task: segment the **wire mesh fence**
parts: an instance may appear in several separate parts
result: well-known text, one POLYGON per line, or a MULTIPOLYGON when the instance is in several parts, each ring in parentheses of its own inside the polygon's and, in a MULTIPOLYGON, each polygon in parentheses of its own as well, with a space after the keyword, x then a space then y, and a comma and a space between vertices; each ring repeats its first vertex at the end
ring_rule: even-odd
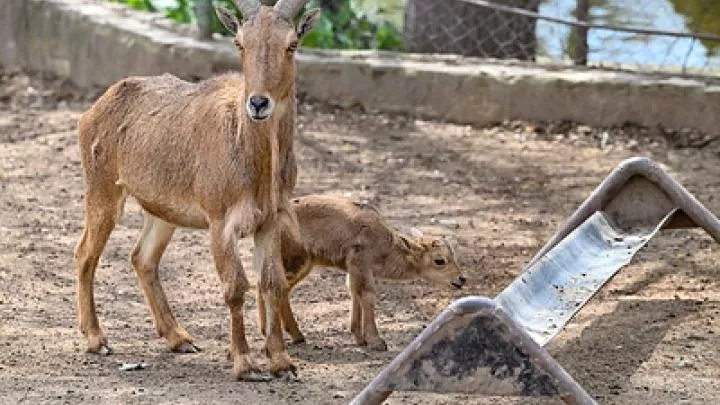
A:
MULTIPOLYGON (((354 26, 349 22, 340 23, 340 15, 347 19, 348 10, 352 11, 353 18, 381 18, 391 22, 397 29, 382 32, 386 36, 396 35, 403 37, 385 43, 397 44, 402 39, 402 49, 408 52, 453 54, 544 63, 584 65, 607 68, 639 70, 644 72, 660 71, 720 78, 720 0, 341 0, 311 0, 307 7, 321 6, 328 15, 338 14, 337 18, 329 18, 321 24, 334 39, 347 39, 351 35, 341 30, 354 26)), ((210 38, 212 29, 212 3, 227 4, 233 0, 148 0, 154 3, 186 5, 193 10, 200 38, 210 38)), ((275 0, 261 0, 266 4, 273 4, 275 0)), ((334 41, 315 41, 331 45, 334 41)))
MULTIPOLYGON (((448 53, 473 56, 527 60, 535 60, 537 44, 536 31, 537 19, 491 7, 463 1, 410 0, 406 5, 404 22, 403 39, 405 49, 412 52, 431 53, 448 53)), ((540 0, 507 0, 503 4, 510 7, 537 12, 540 0)))
POLYGON ((406 51, 428 53, 451 53, 472 56, 629 69, 645 71, 666 71, 697 75, 720 76, 720 0, 539 0, 407 0, 404 24, 404 43, 406 51))

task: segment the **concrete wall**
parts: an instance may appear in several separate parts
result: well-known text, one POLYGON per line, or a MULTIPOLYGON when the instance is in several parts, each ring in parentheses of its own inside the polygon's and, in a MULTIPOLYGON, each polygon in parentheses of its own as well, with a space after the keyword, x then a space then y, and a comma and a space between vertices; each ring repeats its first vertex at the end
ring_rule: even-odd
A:
MULTIPOLYGON (((433 57, 369 52, 305 52, 298 54, 298 87, 307 97, 344 106, 362 106, 371 111, 397 112, 467 124, 482 125, 507 119, 552 120, 566 119, 591 125, 612 125, 629 121, 649 126, 662 125, 669 128, 694 128, 713 135, 720 134, 720 85, 695 80, 603 71, 549 68, 521 64, 495 63, 474 59, 437 56, 433 57)), ((96 1, 80 0, 1 0, 0 5, 0 65, 60 75, 83 87, 104 87, 125 76, 154 74, 169 72, 190 79, 204 78, 214 73, 240 67, 237 55, 229 40, 200 42, 188 35, 157 26, 157 17, 119 10, 96 1)))

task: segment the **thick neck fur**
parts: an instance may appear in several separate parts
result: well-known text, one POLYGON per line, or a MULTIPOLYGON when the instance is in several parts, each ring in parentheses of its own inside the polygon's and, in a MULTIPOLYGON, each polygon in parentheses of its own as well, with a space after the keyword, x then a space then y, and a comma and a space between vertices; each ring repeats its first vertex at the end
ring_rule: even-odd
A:
POLYGON ((258 122, 251 119, 245 110, 245 96, 241 97, 237 107, 240 120, 238 131, 238 142, 243 149, 242 156, 247 156, 251 159, 249 163, 256 181, 252 183, 255 188, 253 192, 256 202, 261 210, 268 213, 276 213, 280 204, 278 199, 281 195, 281 156, 287 151, 283 150, 283 145, 292 144, 292 132, 288 132, 285 128, 294 128, 295 124, 294 105, 294 88, 291 96, 285 99, 276 101, 275 111, 267 120, 258 122))

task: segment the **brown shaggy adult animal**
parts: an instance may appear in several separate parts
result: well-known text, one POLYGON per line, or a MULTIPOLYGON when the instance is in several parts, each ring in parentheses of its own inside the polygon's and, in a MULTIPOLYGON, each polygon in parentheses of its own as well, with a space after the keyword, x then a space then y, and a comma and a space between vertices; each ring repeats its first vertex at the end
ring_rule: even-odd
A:
MULTIPOLYGON (((376 350, 387 350, 387 345, 378 333, 374 314, 376 298, 374 279, 408 280, 422 278, 441 286, 460 288, 467 282, 456 263, 453 250, 444 239, 426 236, 411 240, 392 229, 374 207, 333 196, 309 195, 292 200, 292 208, 297 218, 300 232, 298 236, 285 228, 282 233, 282 256, 287 278, 287 286, 280 309, 283 326, 295 342, 304 342, 304 337, 297 324, 290 305, 290 294, 295 286, 307 276, 314 266, 330 266, 346 271, 352 304, 350 325, 357 342, 376 350)), ((260 323, 264 322, 266 306, 259 293, 258 307, 260 323)))
POLYGON ((296 182, 296 164, 292 146, 295 126, 295 77, 294 54, 300 40, 318 19, 319 9, 308 10, 294 25, 293 19, 307 0, 281 0, 273 7, 262 6, 257 0, 236 0, 243 17, 242 23, 226 9, 217 8, 218 16, 226 27, 235 33, 235 42, 242 58, 243 75, 226 74, 193 84, 169 75, 127 78, 111 86, 82 117, 79 124, 79 140, 85 184, 84 229, 75 251, 79 324, 90 352, 109 353, 108 341, 100 326, 94 303, 93 284, 97 263, 122 210, 127 195, 133 196, 144 209, 144 227, 131 258, 158 332, 175 352, 196 352, 192 337, 174 318, 158 276, 157 267, 176 227, 209 229, 212 255, 230 313, 230 353, 233 363, 233 376, 238 379, 262 378, 250 356, 245 334, 243 314, 244 297, 249 285, 237 251, 237 238, 254 235, 255 268, 260 272, 260 294, 268 305, 265 351, 269 358, 268 371, 277 374, 296 370, 284 346, 278 308, 286 285, 280 254, 279 222, 286 222, 286 228, 296 226, 286 206, 296 182))

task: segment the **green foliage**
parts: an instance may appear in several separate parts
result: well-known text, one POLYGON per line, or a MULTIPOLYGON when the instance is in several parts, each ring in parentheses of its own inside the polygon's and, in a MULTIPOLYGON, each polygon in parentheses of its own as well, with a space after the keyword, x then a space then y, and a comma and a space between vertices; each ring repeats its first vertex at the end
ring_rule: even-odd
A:
MULTIPOLYGON (((303 40, 302 45, 311 48, 340 49, 371 49, 398 50, 402 48, 401 32, 397 25, 392 23, 385 19, 372 19, 365 13, 356 11, 349 0, 343 2, 342 6, 334 13, 323 9, 320 19, 313 30, 303 40)), ((196 21, 194 5, 195 0, 154 1, 150 0, 108 0, 126 4, 135 9, 146 11, 163 11, 167 17, 182 23, 192 23, 196 21), (165 4, 172 3, 170 7, 162 7, 155 5, 161 3, 165 4)), ((211 25, 213 32, 229 35, 213 12, 211 25)), ((214 4, 222 5, 231 10, 236 10, 232 0, 213 0, 214 4)), ((305 8, 318 7, 319 0, 311 0, 305 8)))
POLYGON ((165 11, 165 15, 170 18, 178 22, 185 23, 190 23, 193 19, 193 14, 190 8, 190 1, 186 0, 176 0, 176 7, 171 7, 165 11))
MULTIPOLYGON (((697 0, 693 1, 683 0, 671 0, 672 5, 677 12, 685 16, 689 28, 692 32, 699 33, 720 34, 720 3, 716 0, 697 0)), ((709 53, 713 55, 720 55, 720 41, 702 40, 703 45, 707 48, 709 53)))
MULTIPOLYGON (((350 2, 346 0, 337 12, 333 13, 323 10, 320 19, 313 30, 303 39, 303 45, 312 48, 357 49, 374 49, 397 50, 402 49, 401 34, 399 29, 387 21, 373 21, 365 15, 355 11, 350 2)), ((317 0, 310 1, 307 7, 317 7, 317 0)))
POLYGON ((110 2, 114 2, 126 4, 132 8, 137 10, 154 12, 156 9, 150 0, 109 0, 110 2))

